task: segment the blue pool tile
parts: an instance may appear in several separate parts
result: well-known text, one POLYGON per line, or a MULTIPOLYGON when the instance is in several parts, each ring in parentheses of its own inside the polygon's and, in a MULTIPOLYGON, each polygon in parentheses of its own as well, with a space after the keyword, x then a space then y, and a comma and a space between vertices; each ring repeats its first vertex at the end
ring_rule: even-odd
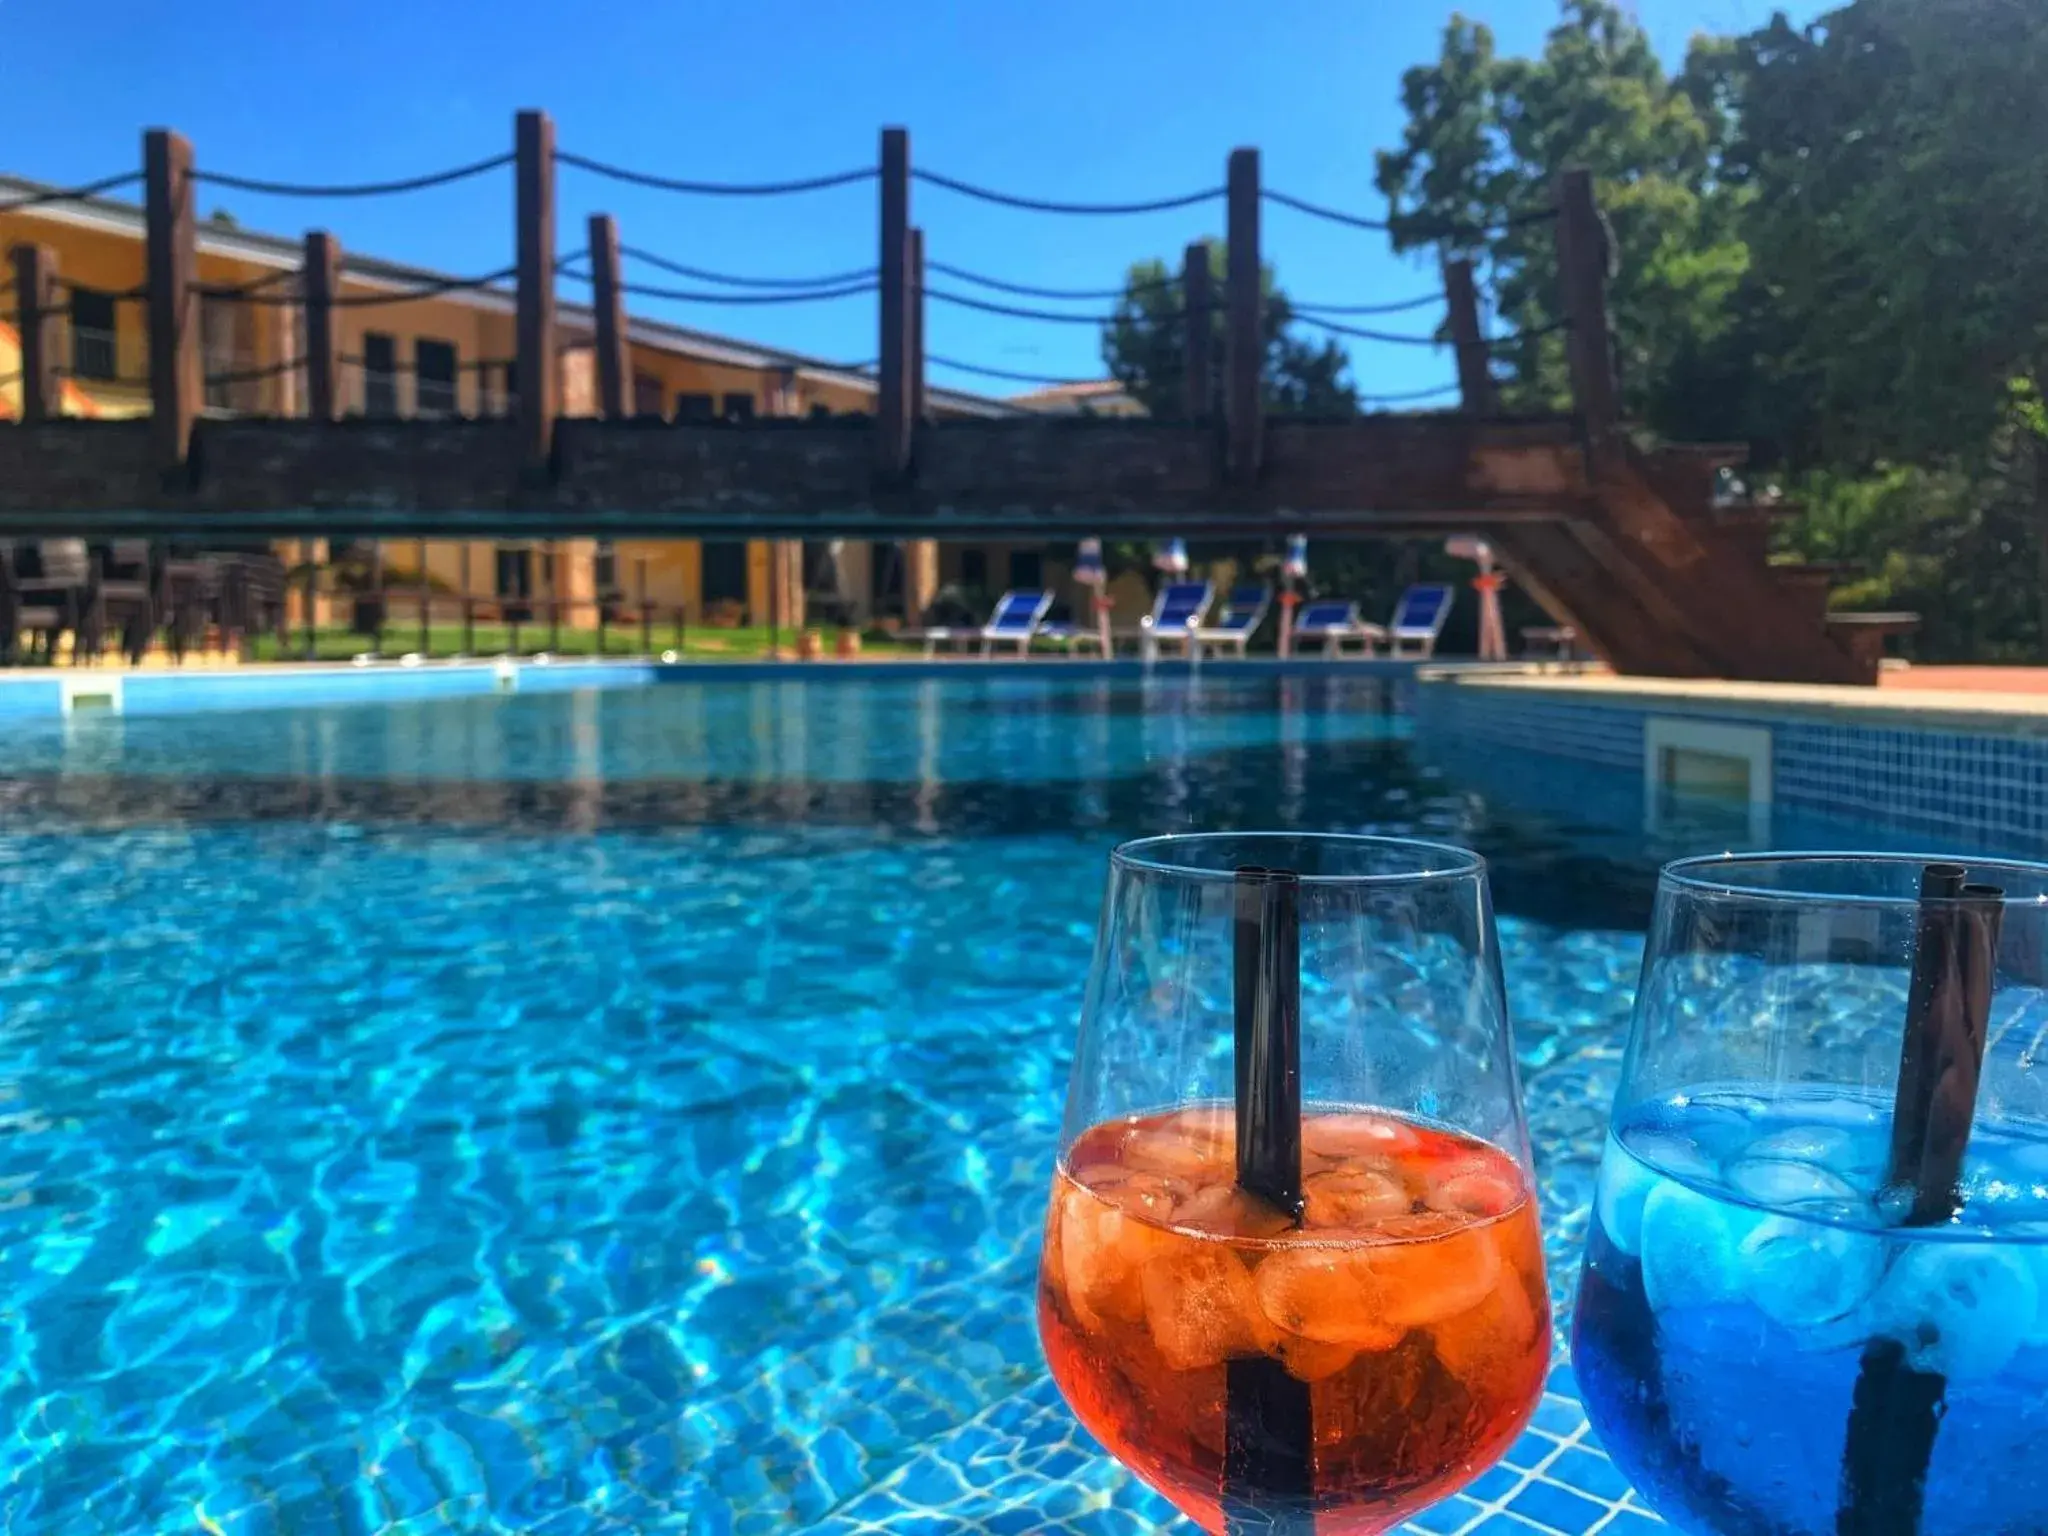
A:
POLYGON ((1568 1437, 1585 1426, 1585 1416, 1576 1399, 1548 1395, 1540 1402, 1531 1422, 1532 1427, 1560 1437, 1568 1437))
POLYGON ((1503 1456, 1503 1465, 1526 1471, 1534 1468, 1558 1451, 1559 1441, 1555 1438, 1530 1429, 1517 1439, 1503 1456))
POLYGON ((1652 1515, 1633 1509, 1624 1509, 1619 1511, 1601 1531, 1601 1536, 1669 1536, 1670 1527, 1652 1515))
POLYGON ((1461 1493, 1419 1512, 1406 1523, 1406 1530, 1430 1536, 1452 1536, 1466 1529, 1483 1511, 1483 1505, 1461 1493))
POLYGON ((1630 1491, 1628 1481, 1607 1457, 1582 1445, 1567 1447, 1545 1471, 1546 1477, 1605 1501, 1618 1501, 1630 1491))
POLYGON ((1524 1473, 1504 1465, 1496 1465, 1483 1472, 1467 1486, 1464 1492, 1473 1498, 1486 1503, 1503 1502, 1524 1480, 1524 1473))
POLYGON ((1579 1536, 1609 1513, 1611 1505, 1557 1484, 1537 1479, 1529 1482, 1518 1492, 1508 1506, 1513 1513, 1566 1536, 1579 1536))

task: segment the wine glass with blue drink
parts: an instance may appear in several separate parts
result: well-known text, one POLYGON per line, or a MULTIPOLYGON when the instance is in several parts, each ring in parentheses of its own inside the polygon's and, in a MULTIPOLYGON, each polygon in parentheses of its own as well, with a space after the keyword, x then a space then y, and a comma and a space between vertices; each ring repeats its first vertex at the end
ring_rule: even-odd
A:
POLYGON ((1660 881, 1617 1106, 1605 1148, 1575 1320, 1574 1361, 1592 1426, 1644 1500, 1680 1530, 1724 1536, 1965 1536, 2048 1531, 2048 1196, 2048 1013, 2048 866, 1890 856, 1761 855, 1680 861, 1660 881))

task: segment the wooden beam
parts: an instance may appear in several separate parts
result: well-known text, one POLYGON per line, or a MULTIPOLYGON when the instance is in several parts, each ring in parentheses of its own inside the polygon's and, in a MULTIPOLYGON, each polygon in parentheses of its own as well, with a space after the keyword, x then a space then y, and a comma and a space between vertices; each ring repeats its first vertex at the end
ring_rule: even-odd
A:
POLYGON ((1185 247, 1182 278, 1184 354, 1184 408, 1188 420, 1201 421, 1213 418, 1215 400, 1213 343, 1215 298, 1213 290, 1210 248, 1207 242, 1194 242, 1185 247))
POLYGON ((304 332, 303 342, 308 388, 308 416, 315 421, 332 422, 342 418, 344 402, 341 343, 333 303, 340 290, 341 248, 335 237, 326 231, 309 231, 304 238, 302 277, 304 332))
POLYGON ((909 270, 909 339, 908 352, 911 368, 910 416, 914 435, 917 425, 925 421, 927 409, 927 360, 925 354, 925 323, 926 319, 924 249, 924 231, 913 226, 908 232, 906 258, 909 270))
POLYGON ((150 129, 144 134, 146 283, 153 444, 162 470, 181 471, 186 465, 192 431, 203 390, 201 345, 196 280, 196 188, 190 144, 181 136, 165 129, 150 129))
POLYGON ((588 246, 594 296, 596 368, 600 416, 616 421, 632 414, 630 349, 620 270, 619 236, 615 219, 607 214, 592 214, 588 220, 588 246))
POLYGON ((912 442, 911 413, 914 393, 909 204, 910 167, 907 129, 885 128, 881 138, 880 195, 879 312, 876 469, 885 481, 901 479, 908 472, 912 442))
POLYGON ((517 423, 524 464, 529 471, 544 470, 550 461, 560 388, 555 331, 555 129, 551 119, 544 111, 524 110, 516 118, 516 218, 517 284, 516 309, 517 423))
POLYGON ((1259 475, 1262 446, 1262 382, 1265 348, 1260 239, 1260 175, 1257 149, 1233 150, 1228 163, 1228 209, 1226 377, 1227 461, 1231 483, 1243 487, 1255 484, 1259 475))
POLYGON ((1478 308, 1473 269, 1470 259, 1461 257, 1445 261, 1443 271, 1450 329, 1455 349, 1463 410, 1471 414, 1490 415, 1497 414, 1500 402, 1490 366, 1490 358, 1478 308))
POLYGON ((16 320, 21 362, 22 423, 33 426, 62 416, 62 376, 60 368, 60 310, 57 291, 57 256, 50 247, 31 243, 16 244, 11 251, 16 320))
POLYGON ((1610 438, 1620 422, 1619 391, 1615 373, 1606 295, 1610 255, 1607 232, 1596 205, 1591 172, 1581 167, 1564 170, 1557 181, 1557 243, 1562 303, 1568 328, 1566 339, 1574 402, 1590 442, 1597 445, 1610 438))

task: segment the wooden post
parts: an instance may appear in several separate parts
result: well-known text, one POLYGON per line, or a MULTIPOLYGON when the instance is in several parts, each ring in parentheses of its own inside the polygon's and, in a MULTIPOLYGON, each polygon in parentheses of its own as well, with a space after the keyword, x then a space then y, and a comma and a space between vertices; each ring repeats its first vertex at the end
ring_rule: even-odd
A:
POLYGON ((30 426, 62 415, 62 387, 56 254, 50 247, 22 242, 12 248, 12 268, 21 363, 22 422, 30 426))
POLYGON ((883 129, 881 144, 879 298, 880 329, 878 353, 877 408, 877 469, 886 481, 897 479, 908 473, 911 447, 911 409, 914 390, 911 355, 912 313, 909 225, 910 166, 907 130, 899 128, 883 129))
POLYGON ((305 660, 317 660, 317 610, 320 569, 323 562, 320 541, 305 538, 299 542, 305 577, 302 617, 305 660))
POLYGON ((147 312, 153 437, 160 465, 167 471, 182 469, 187 459, 191 434, 203 388, 201 342, 196 291, 196 197, 190 144, 181 136, 164 129, 150 129, 144 135, 147 312))
POLYGON ((616 221, 609 214, 593 214, 588 221, 588 245, 594 293, 596 366, 600 417, 619 421, 629 415, 631 375, 625 310, 620 279, 620 251, 616 221))
POLYGON ((517 323, 516 338, 518 436, 528 469, 543 470, 550 461, 559 390, 555 335, 555 137, 553 121, 543 111, 520 111, 516 120, 517 323))
POLYGON ((431 611, 431 590, 429 581, 427 540, 416 540, 417 575, 417 649, 423 657, 431 653, 430 629, 431 611))
POLYGON ((461 590, 462 628, 461 654, 465 656, 474 654, 474 601, 471 570, 471 542, 465 539, 459 545, 459 579, 461 590))
POLYGON ((1557 247, 1564 314, 1569 327, 1566 338, 1574 402, 1589 440, 1596 444, 1610 436, 1619 423, 1619 402, 1609 328, 1606 291, 1609 256, 1606 231, 1599 216, 1590 170, 1573 167, 1562 172, 1558 181, 1557 247))
POLYGON ((1251 485, 1258 478, 1262 445, 1261 398, 1265 347, 1260 246, 1260 186, 1259 155, 1256 149, 1233 150, 1228 163, 1228 238, 1226 368, 1226 407, 1229 475, 1234 484, 1251 485))
POLYGON ((914 437, 917 425, 925 421, 927 405, 925 342, 924 231, 914 227, 907 232, 907 261, 909 269, 909 353, 911 373, 910 417, 914 437))
POLYGON ((1210 262, 1210 248, 1206 242, 1190 243, 1185 249, 1183 272, 1184 322, 1185 408, 1189 420, 1200 421, 1212 418, 1215 402, 1213 344, 1215 303, 1210 262))
POLYGON ((1479 313, 1471 260, 1461 257, 1445 261, 1443 271, 1450 329, 1455 349, 1463 410, 1470 414, 1490 415, 1498 412, 1498 396, 1490 368, 1488 351, 1479 313))
POLYGON ((310 419, 325 422, 338 421, 343 413, 342 353, 333 304, 340 287, 341 249, 337 240, 326 231, 309 231, 304 238, 302 277, 304 320, 304 342, 310 419))
POLYGON ((560 573, 558 559, 558 547, 555 540, 549 539, 543 543, 543 560, 547 589, 548 629, 548 650, 552 655, 560 652, 560 573))
POLYGON ((636 561, 636 592, 640 617, 641 655, 652 656, 652 612, 647 599, 647 561, 642 557, 636 561))

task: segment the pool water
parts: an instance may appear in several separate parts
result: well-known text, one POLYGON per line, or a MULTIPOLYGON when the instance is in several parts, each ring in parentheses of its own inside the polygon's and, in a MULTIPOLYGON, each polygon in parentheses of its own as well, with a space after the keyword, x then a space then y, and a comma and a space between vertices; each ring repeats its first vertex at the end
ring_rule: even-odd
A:
POLYGON ((1035 1248, 1107 849, 1126 836, 1193 827, 1290 827, 1408 833, 1470 843, 1490 856, 1558 1294, 1570 1294, 1658 859, 1693 846, 1683 828, 1645 841, 1639 785, 1564 765, 1519 765, 1412 737, 1388 684, 1348 677, 1137 682, 985 675, 951 679, 673 684, 646 689, 13 727, 0 749, 0 1530, 58 1533, 1140 1531, 1168 1520, 1165 1507, 1092 1452, 1046 1381, 1030 1311, 1035 1248))

